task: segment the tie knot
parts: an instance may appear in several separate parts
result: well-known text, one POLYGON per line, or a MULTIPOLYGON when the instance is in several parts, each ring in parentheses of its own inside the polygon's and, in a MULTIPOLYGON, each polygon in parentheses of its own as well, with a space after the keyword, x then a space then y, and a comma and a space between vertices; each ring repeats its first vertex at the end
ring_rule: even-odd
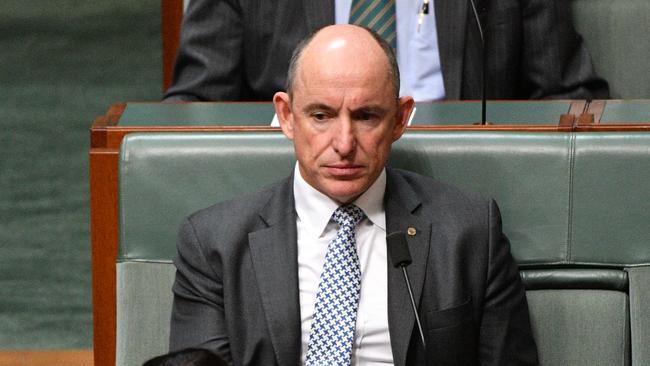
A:
POLYGON ((353 227, 357 225, 365 216, 363 210, 353 204, 349 204, 351 205, 341 206, 336 209, 331 218, 341 227, 353 227))

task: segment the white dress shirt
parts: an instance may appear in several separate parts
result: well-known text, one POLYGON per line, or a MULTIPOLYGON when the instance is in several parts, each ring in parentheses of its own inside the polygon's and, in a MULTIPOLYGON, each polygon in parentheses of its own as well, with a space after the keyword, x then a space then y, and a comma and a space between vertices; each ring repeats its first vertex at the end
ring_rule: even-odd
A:
MULTIPOLYGON (((424 0, 395 0, 397 41, 397 59, 400 70, 401 78, 400 96, 410 95, 418 102, 444 99, 445 95, 439 52, 434 4, 434 0, 429 1, 429 13, 423 16, 423 21, 418 32, 418 15, 424 0)), ((335 24, 348 24, 349 16, 352 0, 335 0, 335 24)))
MULTIPOLYGON (((356 244, 361 267, 361 287, 354 342, 351 360, 352 365, 364 366, 393 364, 393 358, 388 327, 387 298, 387 259, 385 213, 383 202, 386 183, 386 174, 385 169, 370 188, 352 203, 363 210, 366 216, 356 227, 356 244)), ((306 356, 319 282, 329 242, 336 236, 338 225, 330 220, 332 214, 338 208, 338 204, 308 184, 302 177, 296 164, 294 175, 294 193, 297 222, 298 268, 302 338, 302 348, 301 357, 303 365, 306 356)))

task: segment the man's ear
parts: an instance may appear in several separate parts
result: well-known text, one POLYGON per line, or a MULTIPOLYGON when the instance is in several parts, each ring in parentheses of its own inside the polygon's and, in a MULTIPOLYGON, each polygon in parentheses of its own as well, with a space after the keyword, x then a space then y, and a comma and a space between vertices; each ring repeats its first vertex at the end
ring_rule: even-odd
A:
POLYGON ((398 99, 398 109, 396 115, 396 123, 394 127, 393 134, 393 141, 398 140, 403 134, 408 124, 409 119, 415 105, 413 98, 409 96, 402 97, 398 99))
POLYGON ((293 116, 291 108, 291 103, 289 95, 285 92, 276 92, 273 98, 273 102, 280 126, 284 134, 288 139, 293 140, 294 133, 293 124, 293 116))

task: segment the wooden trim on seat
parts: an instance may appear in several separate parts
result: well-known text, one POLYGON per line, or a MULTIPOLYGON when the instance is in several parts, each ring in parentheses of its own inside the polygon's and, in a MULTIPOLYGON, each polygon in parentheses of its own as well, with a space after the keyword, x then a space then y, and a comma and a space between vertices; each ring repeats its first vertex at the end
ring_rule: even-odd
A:
POLYGON ((641 132, 646 131, 650 131, 650 116, 648 117, 648 121, 637 121, 636 123, 626 122, 619 122, 602 124, 602 119, 608 100, 594 100, 589 103, 586 111, 578 117, 578 121, 576 127, 576 132, 633 132, 637 131, 641 132))
POLYGON ((588 110, 584 112, 587 113, 594 115, 593 122, 595 124, 599 124, 603 114, 607 101, 603 100, 594 100, 589 103, 588 110))
POLYGON ((119 226, 118 225, 118 163, 119 153, 117 149, 91 147, 89 158, 91 247, 92 265, 93 335, 95 366, 115 366, 116 327, 116 274, 115 263, 117 255, 119 226))
POLYGON ((648 124, 621 124, 601 125, 597 124, 576 126, 576 132, 650 132, 650 123, 648 124))
POLYGON ((587 101, 583 100, 573 100, 570 107, 569 114, 576 116, 578 116, 586 112, 588 105, 587 101))

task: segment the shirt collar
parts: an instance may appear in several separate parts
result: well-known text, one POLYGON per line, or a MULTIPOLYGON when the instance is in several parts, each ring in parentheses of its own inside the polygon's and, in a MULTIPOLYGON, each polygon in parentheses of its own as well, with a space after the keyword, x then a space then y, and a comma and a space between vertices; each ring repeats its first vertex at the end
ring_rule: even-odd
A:
MULTIPOLYGON (((295 204, 298 220, 312 228, 313 231, 322 235, 326 228, 334 211, 339 207, 338 203, 317 190, 304 180, 299 171, 298 163, 296 163, 294 171, 294 184, 293 182, 295 204)), ((377 179, 373 183, 364 193, 352 203, 362 209, 368 219, 383 230, 385 230, 385 212, 383 202, 386 184, 386 172, 384 168, 377 179)))

